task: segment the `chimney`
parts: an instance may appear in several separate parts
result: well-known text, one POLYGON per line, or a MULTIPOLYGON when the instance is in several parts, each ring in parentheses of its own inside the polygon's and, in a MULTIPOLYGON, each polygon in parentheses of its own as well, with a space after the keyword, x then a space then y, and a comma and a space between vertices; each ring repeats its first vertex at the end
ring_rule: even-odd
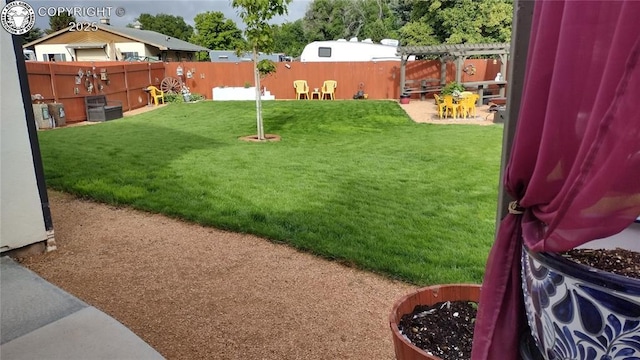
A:
POLYGON ((134 28, 137 29, 142 29, 142 24, 138 21, 136 21, 133 25, 134 28))
POLYGON ((107 17, 103 17, 101 18, 100 19, 100 23, 104 25, 110 25, 110 19, 107 17))

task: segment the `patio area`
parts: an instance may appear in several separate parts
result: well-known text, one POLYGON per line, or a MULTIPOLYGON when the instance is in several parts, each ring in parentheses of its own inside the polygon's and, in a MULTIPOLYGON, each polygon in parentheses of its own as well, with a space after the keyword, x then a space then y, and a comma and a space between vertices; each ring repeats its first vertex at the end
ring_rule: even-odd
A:
POLYGON ((493 125, 494 114, 488 111, 490 105, 484 105, 476 107, 476 117, 472 118, 460 118, 456 119, 452 118, 444 118, 440 119, 438 115, 437 108, 433 99, 422 101, 412 99, 409 104, 399 104, 404 109, 411 119, 418 123, 441 124, 458 124, 489 125, 493 125))

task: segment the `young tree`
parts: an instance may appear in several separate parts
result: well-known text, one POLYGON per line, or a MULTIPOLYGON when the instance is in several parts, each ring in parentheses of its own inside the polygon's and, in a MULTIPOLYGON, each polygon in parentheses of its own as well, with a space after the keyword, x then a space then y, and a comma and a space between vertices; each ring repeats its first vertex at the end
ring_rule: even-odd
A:
POLYGON ((67 28, 71 22, 77 22, 76 18, 68 13, 64 12, 58 15, 54 15, 49 17, 49 26, 50 28, 46 30, 47 35, 63 29, 67 28))
POLYGON ((252 50, 253 56, 253 66, 256 95, 256 102, 257 136, 258 140, 265 140, 262 117, 260 78, 260 72, 258 68, 258 52, 262 51, 267 53, 272 52, 274 47, 273 30, 269 22, 273 17, 287 14, 287 10, 288 4, 293 0, 232 0, 232 6, 238 10, 240 17, 246 25, 245 34, 247 45, 252 50))

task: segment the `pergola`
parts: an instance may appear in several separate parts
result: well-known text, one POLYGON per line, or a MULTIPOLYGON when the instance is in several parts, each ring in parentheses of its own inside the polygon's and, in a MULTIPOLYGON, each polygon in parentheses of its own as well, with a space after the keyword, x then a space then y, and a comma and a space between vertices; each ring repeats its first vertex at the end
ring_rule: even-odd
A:
MULTIPOLYGON (((398 54, 401 58, 400 81, 400 93, 403 94, 406 83, 406 64, 410 56, 422 56, 437 55, 441 62, 440 85, 444 86, 446 83, 446 62, 452 59, 455 61, 456 69, 456 81, 461 83, 462 73, 464 65, 464 61, 469 57, 474 56, 499 56, 501 63, 501 74, 505 75, 507 71, 507 60, 510 48, 510 43, 487 43, 483 44, 447 44, 427 46, 406 46, 398 47, 398 54)), ((484 82, 468 83, 468 85, 479 86, 484 82)), ((485 82, 488 84, 493 82, 485 82)))

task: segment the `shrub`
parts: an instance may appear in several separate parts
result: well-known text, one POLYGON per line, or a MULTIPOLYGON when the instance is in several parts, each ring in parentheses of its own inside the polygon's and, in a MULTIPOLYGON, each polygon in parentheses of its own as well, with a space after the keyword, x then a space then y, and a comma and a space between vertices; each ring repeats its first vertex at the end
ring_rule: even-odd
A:
POLYGON ((170 103, 175 103, 184 102, 184 100, 182 94, 170 93, 165 93, 164 98, 165 98, 165 102, 170 103))
POLYGON ((454 81, 447 84, 442 90, 441 95, 454 95, 454 92, 460 93, 466 90, 464 86, 463 85, 459 83, 454 81))
POLYGON ((192 93, 190 97, 192 102, 193 101, 203 100, 205 99, 204 95, 203 95, 196 93, 192 93))

